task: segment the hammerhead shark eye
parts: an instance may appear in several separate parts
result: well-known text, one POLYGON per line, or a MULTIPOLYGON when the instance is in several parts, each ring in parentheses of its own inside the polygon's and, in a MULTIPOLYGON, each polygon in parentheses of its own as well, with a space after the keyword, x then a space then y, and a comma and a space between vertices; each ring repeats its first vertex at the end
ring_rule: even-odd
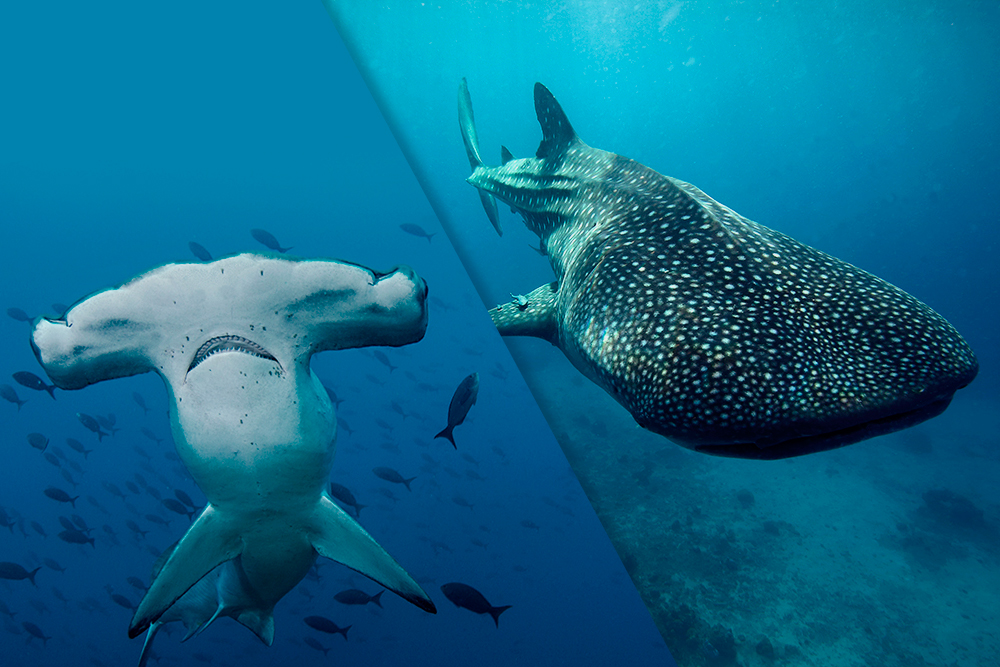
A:
POLYGON ((237 335, 224 335, 208 339, 197 351, 188 369, 189 372, 212 355, 221 352, 242 352, 278 363, 276 358, 255 342, 237 335))

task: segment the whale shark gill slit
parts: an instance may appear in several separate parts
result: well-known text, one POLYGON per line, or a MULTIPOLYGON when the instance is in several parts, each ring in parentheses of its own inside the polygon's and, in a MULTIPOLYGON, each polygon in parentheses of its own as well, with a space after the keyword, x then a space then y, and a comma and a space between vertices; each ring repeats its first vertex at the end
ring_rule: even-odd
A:
POLYGON ((188 369, 188 373, 214 354, 225 352, 241 352, 272 361, 281 366, 276 358, 260 345, 246 338, 236 335, 227 335, 229 334, 211 338, 199 347, 188 369))

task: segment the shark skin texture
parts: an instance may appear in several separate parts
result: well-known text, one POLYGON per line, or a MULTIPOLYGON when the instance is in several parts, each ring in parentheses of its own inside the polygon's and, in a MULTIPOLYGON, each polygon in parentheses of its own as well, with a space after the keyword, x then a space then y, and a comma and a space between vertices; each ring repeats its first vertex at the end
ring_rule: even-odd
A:
MULTIPOLYGON (((269 645, 273 639, 273 606, 304 577, 318 555, 333 559, 367 576, 429 613, 437 611, 429 597, 359 524, 333 503, 326 489, 335 452, 336 418, 329 396, 309 366, 313 353, 367 346, 402 346, 422 340, 427 325, 426 284, 405 265, 382 274, 344 261, 294 259, 277 255, 246 253, 206 263, 167 264, 78 302, 59 319, 37 319, 30 338, 37 358, 55 385, 65 389, 79 389, 94 383, 154 371, 163 379, 169 396, 171 427, 178 454, 209 502, 160 567, 128 628, 132 638, 147 630, 207 574, 222 564, 211 618, 227 614, 247 626, 269 645)), ((207 625, 202 607, 213 607, 203 590, 194 604, 194 629, 207 625)))

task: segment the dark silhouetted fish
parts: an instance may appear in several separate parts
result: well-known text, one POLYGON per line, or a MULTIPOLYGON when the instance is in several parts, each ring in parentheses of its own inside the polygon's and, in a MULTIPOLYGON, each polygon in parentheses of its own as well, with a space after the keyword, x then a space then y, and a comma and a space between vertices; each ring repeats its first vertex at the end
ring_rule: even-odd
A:
POLYGON ((132 395, 133 401, 142 409, 144 414, 148 413, 149 409, 147 406, 143 396, 137 392, 133 392, 132 395))
POLYGON ((343 604, 350 605, 365 605, 372 603, 381 608, 382 606, 380 600, 383 591, 371 596, 364 592, 358 589, 348 589, 337 593, 334 597, 335 600, 343 604))
POLYGON ((152 430, 147 427, 143 427, 139 430, 144 436, 151 440, 156 442, 157 444, 162 443, 163 439, 156 435, 152 430))
POLYGON ((188 509, 186 506, 179 501, 172 498, 161 499, 162 504, 169 510, 175 513, 187 516, 189 519, 193 517, 193 511, 188 509))
POLYGON ((437 233, 428 233, 421 227, 412 223, 405 223, 398 226, 402 231, 415 236, 427 239, 430 244, 432 237, 437 233))
POLYGON ((49 443, 49 438, 40 433, 34 432, 27 434, 26 438, 29 444, 40 451, 44 451, 47 447, 49 443))
POLYGON ((53 465, 59 467, 61 466, 60 459, 51 452, 45 452, 43 456, 49 462, 53 465))
POLYGON ((331 481, 330 486, 330 493, 332 497, 344 504, 353 508, 357 518, 360 514, 360 510, 367 506, 358 503, 352 492, 347 487, 331 481))
POLYGON ((98 414, 95 418, 100 426, 108 431, 113 436, 120 428, 115 428, 116 420, 113 414, 110 414, 106 416, 98 414))
POLYGON ((259 228, 250 229, 253 238, 271 250, 281 253, 284 253, 293 248, 289 247, 285 248, 281 247, 276 237, 267 231, 259 228))
POLYGON ((347 626, 343 628, 339 627, 331 620, 321 616, 308 616, 303 619, 308 626, 319 631, 331 634, 341 634, 347 641, 347 632, 352 626, 347 626))
POLYGON ((520 523, 522 527, 530 529, 540 530, 540 526, 528 519, 523 519, 520 523))
POLYGON ((79 530, 71 530, 67 529, 58 534, 59 539, 72 544, 89 544, 93 547, 95 547, 95 540, 79 530))
POLYGON ((60 572, 65 572, 66 568, 62 567, 58 562, 50 558, 43 558, 42 561, 44 565, 55 571, 60 572))
POLYGON ((121 491, 119 487, 113 483, 108 481, 102 481, 101 483, 102 487, 112 495, 116 496, 120 498, 124 499, 126 498, 125 494, 121 491))
POLYGON ((38 522, 33 520, 30 524, 33 530, 43 537, 47 537, 47 534, 43 527, 38 522))
POLYGON ((382 351, 378 350, 374 350, 373 353, 374 358, 384 365, 389 369, 390 373, 395 370, 398 366, 393 365, 387 356, 382 351))
POLYGON ((140 591, 146 591, 148 588, 142 580, 137 577, 133 576, 128 576, 126 581, 135 588, 140 591))
POLYGON ((874 276, 737 214, 688 183, 664 176, 626 157, 589 147, 579 139, 559 104, 542 84, 535 84, 535 107, 543 138, 534 157, 510 160, 501 167, 485 167, 480 158, 468 90, 464 79, 459 90, 460 124, 473 172, 468 181, 478 190, 492 224, 498 226, 494 196, 513 206, 544 243, 557 281, 530 292, 525 308, 503 303, 489 311, 501 334, 537 336, 557 345, 578 369, 622 404, 643 427, 699 452, 744 458, 777 459, 836 448, 916 424, 942 413, 957 391, 973 380, 979 367, 971 348, 949 323, 922 302, 874 276))
POLYGON ((337 395, 334 390, 324 385, 324 388, 330 399, 335 409, 338 408, 341 403, 344 402, 344 399, 340 399, 337 395))
POLYGON ((139 527, 135 522, 131 520, 126 520, 126 527, 130 529, 133 533, 143 538, 144 538, 148 532, 139 527))
POLYGON ((12 403, 16 403, 19 412, 21 406, 28 401, 20 399, 13 387, 7 384, 0 384, 0 397, 12 403))
POLYGON ((373 473, 378 477, 384 480, 392 483, 403 484, 407 489, 411 491, 410 484, 417 477, 405 478, 398 472, 391 468, 381 466, 373 468, 373 473))
POLYGON ((212 256, 206 248, 197 242, 191 241, 188 244, 189 249, 194 256, 198 259, 205 262, 209 262, 213 260, 212 256))
POLYGON ((29 572, 19 564, 10 562, 0 562, 0 579, 12 580, 19 580, 28 579, 32 584, 38 586, 35 582, 35 576, 41 568, 40 566, 29 572))
POLYGON ((39 391, 47 391, 54 400, 56 395, 54 395, 55 385, 48 385, 43 380, 33 373, 26 371, 20 371, 12 374, 12 378, 19 384, 27 388, 39 391))
POLYGON ((348 435, 352 434, 354 431, 344 419, 340 417, 337 417, 337 422, 339 429, 346 431, 348 435))
POLYGON ((467 609, 478 614, 490 614, 498 628, 500 615, 506 610, 511 608, 511 605, 493 607, 478 590, 465 584, 452 582, 442 585, 441 589, 445 596, 458 607, 467 609))
POLYGON ((131 611, 135 611, 135 605, 127 598, 120 594, 114 593, 110 595, 112 601, 113 601, 120 606, 131 611))
POLYGON ((108 434, 101 430, 100 425, 94 417, 85 413, 81 413, 77 412, 76 416, 79 422, 87 429, 96 434, 100 442, 104 436, 108 434))
POLYGON ((473 504, 471 503, 463 497, 458 495, 454 495, 452 499, 453 503, 461 507, 465 507, 471 510, 474 510, 473 504))
POLYGON ((174 489, 174 493, 176 498, 189 507, 193 509, 197 509, 198 507, 193 501, 187 493, 180 489, 174 489))
POLYGON ((454 393, 448 409, 447 425, 442 431, 435 435, 435 438, 446 438, 458 449, 453 437, 453 431, 456 426, 462 424, 472 406, 476 403, 479 387, 479 373, 473 373, 462 380, 454 393))
POLYGON ((40 639, 43 641, 43 646, 47 646, 47 642, 51 637, 45 635, 43 631, 35 624, 31 622, 26 621, 22 622, 22 626, 32 637, 40 639))
POLYGON ((44 494, 48 497, 59 502, 69 503, 75 508, 75 502, 80 496, 72 497, 69 494, 63 490, 56 487, 49 486, 44 490, 44 494))
POLYGON ((394 400, 391 403, 391 409, 398 414, 404 419, 410 415, 405 412, 403 408, 398 401, 394 400))
POLYGON ((324 656, 327 655, 330 649, 325 647, 321 644, 315 639, 311 637, 307 637, 303 639, 303 643, 313 649, 323 652, 324 656))
POLYGON ((16 307, 12 307, 7 309, 8 316, 15 320, 22 322, 31 322, 32 318, 23 310, 16 307))

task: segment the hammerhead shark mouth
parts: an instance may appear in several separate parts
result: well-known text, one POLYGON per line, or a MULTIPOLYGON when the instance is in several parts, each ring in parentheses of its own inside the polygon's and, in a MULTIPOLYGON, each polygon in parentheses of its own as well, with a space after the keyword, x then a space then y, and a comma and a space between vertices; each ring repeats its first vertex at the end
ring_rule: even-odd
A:
POLYGON ((214 354, 225 352, 241 352, 272 361, 280 365, 276 358, 260 345, 242 336, 228 334, 211 338, 199 347, 187 371, 189 372, 214 354))

